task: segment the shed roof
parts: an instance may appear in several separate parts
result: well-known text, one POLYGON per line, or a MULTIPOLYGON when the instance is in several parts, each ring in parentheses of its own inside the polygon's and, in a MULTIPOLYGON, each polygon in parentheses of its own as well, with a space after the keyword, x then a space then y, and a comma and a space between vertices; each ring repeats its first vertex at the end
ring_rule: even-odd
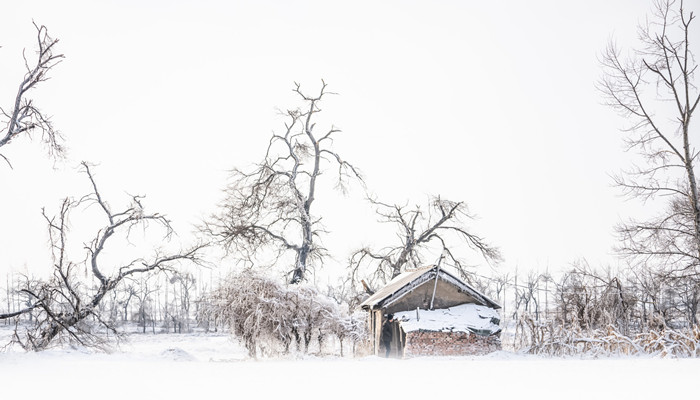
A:
POLYGON ((384 286, 360 304, 363 309, 372 309, 379 308, 392 303, 422 284, 431 279, 435 278, 436 271, 438 271, 438 278, 459 287, 459 289, 469 294, 481 304, 496 309, 501 309, 500 305, 458 278, 443 269, 436 266, 427 266, 404 272, 397 276, 384 286))

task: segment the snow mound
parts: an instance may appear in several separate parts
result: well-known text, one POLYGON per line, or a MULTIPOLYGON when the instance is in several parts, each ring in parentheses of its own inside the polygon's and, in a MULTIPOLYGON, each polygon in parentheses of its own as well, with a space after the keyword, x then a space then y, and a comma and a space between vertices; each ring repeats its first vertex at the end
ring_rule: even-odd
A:
POLYGON ((179 348, 169 348, 161 352, 161 356, 169 360, 178 361, 195 361, 196 359, 191 355, 187 352, 179 348))
POLYGON ((498 313, 495 309, 485 306, 474 304, 464 304, 450 308, 431 310, 420 310, 397 312, 395 315, 405 332, 417 331, 419 330, 428 331, 451 332, 470 332, 485 336, 500 332, 501 328, 499 327, 500 317, 498 313))

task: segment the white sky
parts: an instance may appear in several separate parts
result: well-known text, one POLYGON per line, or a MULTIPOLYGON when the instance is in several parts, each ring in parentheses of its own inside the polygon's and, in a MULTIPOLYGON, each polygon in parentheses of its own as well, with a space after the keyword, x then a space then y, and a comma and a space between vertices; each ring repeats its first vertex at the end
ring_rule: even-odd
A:
MULTIPOLYGON (((9 109, 22 73, 21 48, 35 49, 33 19, 60 40, 58 50, 67 57, 32 95, 66 137, 69 160, 53 169, 38 143, 21 139, 1 149, 15 168, 0 167, 0 271, 45 268, 45 227, 40 214, 41 206, 56 210, 60 197, 86 194, 88 182, 73 169, 83 159, 97 164, 97 180, 113 203, 128 200, 123 193, 146 194, 146 209, 166 213, 175 221, 182 243, 191 243, 191 224, 213 211, 230 168, 246 166, 262 158, 271 132, 283 126, 275 111, 299 105, 291 90, 295 81, 316 92, 322 78, 339 94, 323 103, 323 122, 335 124, 344 131, 335 141, 337 152, 363 170, 369 189, 386 202, 424 203, 430 193, 466 202, 479 217, 472 228, 501 249, 506 259, 502 268, 562 269, 581 256, 595 265, 615 263, 610 251, 614 242, 613 227, 622 217, 642 211, 642 206, 622 200, 608 177, 629 164, 618 129, 625 123, 603 105, 594 85, 601 72, 596 58, 613 34, 623 46, 633 39, 637 22, 648 13, 650 1, 579 1, 575 2, 549 1, 332 2, 292 1, 49 1, 9 2, 0 16, 0 104, 9 109)), ((396 240, 390 230, 378 230, 370 210, 358 202, 359 192, 347 199, 325 191, 315 204, 331 233, 324 242, 338 259, 326 268, 341 268, 350 250, 364 244, 386 245, 396 240)))

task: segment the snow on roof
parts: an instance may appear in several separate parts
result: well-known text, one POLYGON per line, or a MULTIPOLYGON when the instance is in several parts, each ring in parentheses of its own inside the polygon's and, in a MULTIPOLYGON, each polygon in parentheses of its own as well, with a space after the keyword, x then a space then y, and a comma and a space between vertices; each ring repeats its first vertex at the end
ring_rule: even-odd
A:
MULTIPOLYGON (((367 309, 371 309, 393 296, 402 289, 410 285, 420 286, 423 282, 418 280, 424 275, 437 268, 436 266, 428 266, 404 272, 394 278, 383 287, 361 303, 360 307, 367 309)), ((443 279, 447 280, 458 286, 483 304, 497 309, 501 307, 497 303, 443 269, 439 269, 439 273, 443 279)))
POLYGON ((420 268, 410 271, 403 272, 394 278, 384 286, 360 304, 361 307, 369 306, 371 308, 406 285, 426 272, 433 268, 433 266, 429 266, 420 268))
POLYGON ((395 313, 394 315, 401 325, 405 332, 419 331, 456 332, 469 332, 485 336, 497 333, 501 330, 499 326, 500 318, 498 313, 495 309, 485 306, 474 304, 463 304, 458 306, 445 309, 404 311, 395 313))

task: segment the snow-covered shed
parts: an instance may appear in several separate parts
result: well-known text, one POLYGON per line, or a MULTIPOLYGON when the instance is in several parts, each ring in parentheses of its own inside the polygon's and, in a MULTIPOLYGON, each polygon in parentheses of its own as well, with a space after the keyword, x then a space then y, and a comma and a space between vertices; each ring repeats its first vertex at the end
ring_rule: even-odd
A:
POLYGON ((370 341, 375 355, 383 354, 382 326, 388 314, 394 314, 394 321, 391 325, 392 331, 391 356, 406 357, 425 355, 461 355, 484 354, 500 349, 500 317, 496 310, 501 309, 500 305, 455 276, 437 266, 428 266, 402 273, 361 303, 360 307, 369 312, 370 341))

